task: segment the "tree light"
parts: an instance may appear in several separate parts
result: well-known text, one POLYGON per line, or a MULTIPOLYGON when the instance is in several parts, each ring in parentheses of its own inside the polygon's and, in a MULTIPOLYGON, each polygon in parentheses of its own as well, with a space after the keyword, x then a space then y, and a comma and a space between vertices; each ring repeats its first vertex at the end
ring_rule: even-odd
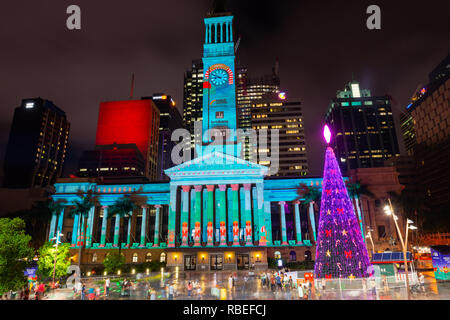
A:
POLYGON ((326 126, 325 124, 323 134, 325 139, 328 145, 330 143, 331 139, 331 132, 327 124, 326 126))

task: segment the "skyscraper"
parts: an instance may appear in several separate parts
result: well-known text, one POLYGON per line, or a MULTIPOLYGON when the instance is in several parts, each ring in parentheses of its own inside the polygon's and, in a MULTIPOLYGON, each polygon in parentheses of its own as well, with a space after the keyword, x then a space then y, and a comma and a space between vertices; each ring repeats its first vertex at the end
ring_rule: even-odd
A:
POLYGON ((42 187, 54 183, 56 179, 62 175, 63 168, 68 140, 70 124, 67 120, 65 112, 60 109, 50 101, 40 98, 34 98, 30 99, 23 99, 20 106, 15 109, 14 116, 11 128, 5 159, 4 169, 5 173, 4 182, 4 187, 13 188, 42 187))
POLYGON ((352 81, 346 85, 344 90, 337 92, 337 96, 332 101, 325 117, 325 121, 330 127, 335 136, 332 144, 342 171, 346 172, 351 169, 359 168, 378 167, 384 166, 384 161, 390 157, 399 155, 399 149, 391 107, 390 96, 372 96, 370 90, 366 89, 361 90, 358 81, 352 81))
POLYGON ((172 162, 171 153, 173 148, 177 142, 171 140, 172 133, 176 130, 184 127, 182 118, 177 108, 175 102, 170 95, 168 95, 161 93, 156 93, 149 97, 144 97, 141 99, 151 99, 159 109, 160 113, 159 138, 158 149, 158 166, 156 180, 163 181, 169 180, 168 179, 163 170, 173 167, 174 163, 172 162))
POLYGON ((153 101, 148 99, 144 100, 133 100, 121 101, 101 102, 98 120, 96 139, 96 146, 119 144, 135 144, 144 157, 145 165, 144 176, 152 180, 157 179, 157 173, 159 118, 159 111, 153 101))
POLYGON ((191 147, 194 148, 194 125, 195 121, 202 121, 203 103, 203 64, 202 60, 194 60, 192 63, 192 68, 185 72, 184 79, 183 104, 183 120, 185 128, 191 133, 191 147))

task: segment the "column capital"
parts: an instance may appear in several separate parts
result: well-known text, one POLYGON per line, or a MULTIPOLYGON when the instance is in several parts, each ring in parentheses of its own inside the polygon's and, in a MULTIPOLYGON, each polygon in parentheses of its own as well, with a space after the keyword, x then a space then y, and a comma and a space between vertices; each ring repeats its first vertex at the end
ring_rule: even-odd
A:
POLYGON ((251 190, 251 184, 249 183, 244 183, 243 186, 244 186, 244 190, 248 190, 247 191, 251 190))
POLYGON ((209 192, 210 192, 214 191, 215 185, 206 185, 208 193, 209 192))
POLYGON ((293 204, 297 205, 301 204, 301 201, 297 200, 293 202, 295 203, 293 204))
POLYGON ((150 206, 146 205, 141 205, 141 208, 144 209, 148 208, 150 206))
POLYGON ((182 186, 183 193, 184 192, 189 192, 191 188, 191 186, 189 185, 186 185, 182 186))
POLYGON ((107 209, 109 207, 105 205, 104 205, 100 207, 102 207, 102 209, 107 209))
POLYGON ((161 208, 163 206, 158 204, 153 207, 157 208, 161 208))
POLYGON ((196 192, 201 192, 203 187, 203 185, 195 185, 194 188, 196 192))
POLYGON ((219 190, 222 191, 226 191, 226 189, 227 185, 225 184, 219 184, 218 187, 219 185, 219 190))
POLYGON ((239 189, 239 184, 231 184, 231 187, 233 191, 238 191, 239 189))
POLYGON ((281 201, 277 203, 280 205, 284 205, 287 203, 285 201, 281 201))

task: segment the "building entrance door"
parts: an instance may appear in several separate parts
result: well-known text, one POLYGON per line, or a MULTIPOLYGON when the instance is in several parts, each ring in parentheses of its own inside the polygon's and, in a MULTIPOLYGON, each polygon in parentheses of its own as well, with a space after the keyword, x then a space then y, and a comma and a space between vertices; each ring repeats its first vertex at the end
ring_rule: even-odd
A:
POLYGON ((249 254, 237 254, 237 269, 240 270, 248 270, 249 268, 249 254))
POLYGON ((223 255, 221 254, 211 254, 210 257, 210 269, 213 270, 223 270, 223 255))
POLYGON ((195 271, 196 269, 196 255, 185 255, 184 258, 184 270, 188 271, 191 270, 195 271))

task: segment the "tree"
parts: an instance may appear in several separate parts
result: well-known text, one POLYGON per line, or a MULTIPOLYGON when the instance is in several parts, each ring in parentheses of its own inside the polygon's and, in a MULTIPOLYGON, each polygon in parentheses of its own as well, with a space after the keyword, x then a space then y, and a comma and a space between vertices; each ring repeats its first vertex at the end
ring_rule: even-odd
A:
POLYGON ((318 204, 321 200, 321 194, 319 188, 312 186, 308 186, 305 184, 301 184, 297 190, 298 197, 297 200, 303 200, 301 205, 307 210, 311 210, 309 209, 312 203, 312 210, 314 211, 309 211, 309 217, 310 222, 308 230, 312 230, 312 232, 309 231, 310 236, 313 232, 315 238, 317 227, 317 220, 318 222, 317 212, 319 212, 320 208, 318 204))
POLYGON ((332 148, 328 147, 326 151, 322 192, 322 198, 319 223, 318 234, 316 245, 316 256, 314 270, 315 278, 355 278, 368 277, 370 264, 368 254, 354 210, 346 188, 335 156, 332 148))
MULTIPOLYGON (((108 212, 107 219, 117 216, 121 219, 125 217, 131 217, 132 212, 138 207, 136 204, 136 200, 131 197, 132 196, 128 194, 123 197, 119 199, 112 205, 108 208, 108 212)), ((119 255, 121 251, 122 237, 122 232, 120 232, 120 219, 119 222, 119 237, 118 241, 119 245, 119 255)))
POLYGON ((44 277, 52 277, 55 264, 55 253, 56 255, 56 262, 55 275, 57 278, 65 276, 67 273, 67 269, 70 265, 69 255, 70 243, 62 243, 58 245, 57 253, 52 242, 46 242, 39 250, 39 255, 37 275, 44 277))
POLYGON ((23 275, 29 261, 34 257, 34 249, 29 246, 31 237, 25 233, 25 223, 22 219, 18 218, 11 219, 7 218, 0 218, 0 293, 4 293, 10 290, 16 291, 26 284, 26 277, 23 275))
POLYGON ((79 251, 78 264, 80 267, 81 263, 82 248, 86 244, 85 237, 86 239, 87 224, 89 215, 89 211, 94 207, 97 202, 97 196, 94 195, 92 190, 88 190, 85 194, 82 190, 79 190, 77 195, 81 199, 72 201, 73 207, 70 213, 71 217, 75 217, 77 215, 80 217, 79 222, 79 226, 77 232, 80 237, 80 241, 77 243, 79 247, 79 251), (84 229, 81 228, 84 224, 84 229))
POLYGON ((119 252, 111 252, 109 253, 108 253, 103 261, 103 264, 105 268, 105 271, 109 273, 114 273, 122 267, 125 262, 125 258, 124 255, 119 252))

